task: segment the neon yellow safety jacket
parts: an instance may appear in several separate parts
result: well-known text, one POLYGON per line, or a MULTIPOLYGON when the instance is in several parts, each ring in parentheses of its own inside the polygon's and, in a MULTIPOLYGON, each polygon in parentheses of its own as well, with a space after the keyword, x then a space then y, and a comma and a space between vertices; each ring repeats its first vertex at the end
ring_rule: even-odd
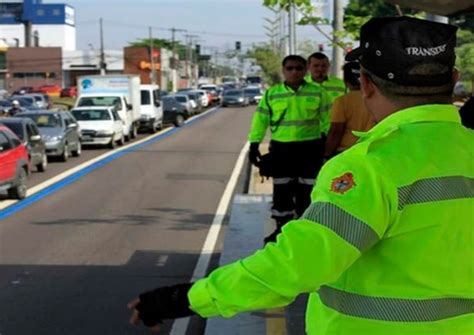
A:
POLYGON ((345 334, 384 335, 474 335, 474 132, 461 126, 457 109, 450 105, 425 105, 406 109, 389 116, 361 137, 359 143, 328 162, 320 172, 312 197, 312 203, 301 218, 285 225, 277 240, 249 257, 219 268, 193 285, 188 295, 192 309, 204 317, 220 315, 228 318, 240 312, 289 305, 300 293, 310 293, 306 317, 306 331, 310 335, 345 334))
POLYGON ((294 142, 311 140, 320 138, 322 133, 321 124, 326 123, 329 118, 329 108, 326 102, 328 98, 321 88, 311 84, 305 83, 296 91, 283 83, 271 87, 265 93, 254 114, 249 135, 249 141, 252 143, 259 143, 264 139, 267 129, 270 128, 272 140, 283 142, 294 142))
POLYGON ((305 80, 309 83, 322 87, 327 91, 329 97, 329 101, 331 106, 335 99, 347 93, 347 89, 345 84, 343 80, 337 77, 333 76, 328 76, 327 80, 322 83, 319 83, 313 80, 310 74, 305 76, 305 80))

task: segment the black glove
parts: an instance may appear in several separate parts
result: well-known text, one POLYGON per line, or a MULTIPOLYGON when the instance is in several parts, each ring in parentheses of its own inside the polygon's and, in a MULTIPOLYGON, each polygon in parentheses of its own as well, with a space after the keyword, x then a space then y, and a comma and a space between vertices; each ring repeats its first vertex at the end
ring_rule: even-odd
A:
POLYGON ((190 316, 196 313, 189 309, 189 301, 187 297, 187 294, 193 283, 190 284, 182 284, 166 287, 161 287, 154 290, 143 293, 139 295, 140 303, 134 308, 139 312, 139 316, 143 323, 148 327, 152 327, 163 321, 163 319, 171 319, 190 316))
POLYGON ((249 160, 253 165, 258 166, 260 161, 261 155, 259 151, 259 143, 250 143, 249 157, 248 155, 249 160))

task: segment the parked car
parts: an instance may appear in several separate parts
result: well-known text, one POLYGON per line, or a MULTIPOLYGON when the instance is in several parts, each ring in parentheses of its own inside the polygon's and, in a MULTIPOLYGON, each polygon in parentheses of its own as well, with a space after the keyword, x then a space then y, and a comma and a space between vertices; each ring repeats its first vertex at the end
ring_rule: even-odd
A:
POLYGON ((193 90, 188 92, 196 93, 199 95, 200 103, 203 108, 208 107, 210 104, 209 98, 207 92, 203 90, 193 90))
POLYGON ((21 95, 35 92, 36 91, 34 87, 28 86, 23 86, 13 92, 12 95, 21 95))
POLYGON ((77 87, 75 86, 69 86, 71 87, 67 87, 61 90, 60 95, 60 97, 73 97, 73 98, 77 97, 77 87))
POLYGON ((249 98, 250 105, 251 104, 258 104, 262 98, 263 94, 261 89, 259 87, 253 86, 249 86, 245 88, 244 91, 245 96, 249 98))
POLYGON ((200 99, 198 94, 194 92, 183 92, 183 94, 187 94, 188 98, 189 98, 194 109, 194 114, 199 113, 202 111, 203 107, 200 102, 200 99))
POLYGON ((125 142, 124 126, 122 121, 114 107, 109 107, 105 106, 101 107, 97 106, 92 106, 90 107, 79 107, 72 110, 71 113, 76 119, 81 129, 82 141, 84 145, 106 145, 111 148, 115 148, 116 143, 122 146, 125 142))
POLYGON ((169 124, 174 124, 177 128, 183 125, 187 117, 187 115, 184 106, 179 103, 173 96, 167 96, 162 98, 163 104, 163 113, 164 123, 169 124))
POLYGON ((12 199, 24 199, 27 194, 27 180, 29 173, 28 153, 26 148, 12 131, 8 128, 6 126, 0 125, 0 191, 8 191, 8 197, 12 199))
POLYGON ((51 103, 50 99, 48 95, 43 93, 32 93, 22 96, 25 97, 33 97, 35 100, 35 105, 39 108, 43 109, 47 109, 51 108, 51 103))
POLYGON ((22 106, 23 108, 22 101, 23 101, 27 103, 28 107, 38 107, 37 103, 36 105, 36 100, 33 96, 25 94, 26 95, 12 95, 9 99, 10 101, 17 100, 20 102, 20 106, 22 106))
POLYGON ((206 85, 201 85, 200 88, 206 91, 211 94, 212 103, 220 103, 220 97, 218 93, 218 89, 217 85, 209 84, 204 84, 206 85))
POLYGON ((79 126, 75 118, 68 112, 64 112, 41 110, 36 111, 29 111, 16 114, 16 117, 26 117, 32 119, 36 124, 45 142, 47 157, 59 157, 62 161, 66 162, 71 155, 77 157, 81 155, 82 151, 79 126))
POLYGON ((191 102, 191 101, 184 91, 182 94, 178 94, 172 95, 185 109, 186 113, 188 116, 188 117, 194 114, 194 110, 193 105, 191 102))
POLYGON ((222 107, 231 106, 239 106, 244 107, 249 105, 249 98, 245 96, 244 91, 242 90, 226 90, 228 91, 224 91, 222 105, 222 107))
POLYGON ((39 92, 47 94, 51 96, 59 96, 62 89, 61 88, 59 85, 42 85, 37 88, 36 91, 39 92))
POLYGON ((48 162, 46 151, 46 147, 44 142, 35 123, 30 118, 9 117, 7 118, 0 118, 0 123, 9 128, 21 140, 23 145, 27 148, 29 158, 30 166, 35 166, 38 172, 45 172, 48 162))

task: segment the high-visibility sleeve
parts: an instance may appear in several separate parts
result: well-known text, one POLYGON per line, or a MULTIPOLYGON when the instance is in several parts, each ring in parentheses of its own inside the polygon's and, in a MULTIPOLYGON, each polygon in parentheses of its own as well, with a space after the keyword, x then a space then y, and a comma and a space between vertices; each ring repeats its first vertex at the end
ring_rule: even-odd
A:
POLYGON ((323 170, 313 194, 313 202, 301 218, 290 222, 283 227, 283 232, 278 236, 277 243, 270 243, 253 255, 215 270, 206 278, 197 281, 192 287, 188 295, 191 309, 203 317, 218 316, 230 317, 240 312, 270 308, 288 305, 301 293, 316 292, 322 285, 334 282, 359 258, 361 254, 377 243, 387 227, 389 206, 374 169, 363 162, 353 164, 331 164, 323 170), (347 173, 352 173, 352 180, 356 182, 352 185, 349 177, 347 186, 342 182, 333 185, 333 181, 338 182, 347 173))
POLYGON ((321 132, 327 135, 329 131, 330 126, 331 114, 331 107, 332 105, 330 96, 327 90, 323 89, 322 91, 321 102, 319 109, 319 112, 321 116, 321 132))
POLYGON ((258 143, 262 142, 265 137, 265 135, 270 123, 270 116, 271 114, 270 107, 268 104, 268 89, 257 107, 252 119, 250 131, 248 139, 252 143, 256 142, 258 143))

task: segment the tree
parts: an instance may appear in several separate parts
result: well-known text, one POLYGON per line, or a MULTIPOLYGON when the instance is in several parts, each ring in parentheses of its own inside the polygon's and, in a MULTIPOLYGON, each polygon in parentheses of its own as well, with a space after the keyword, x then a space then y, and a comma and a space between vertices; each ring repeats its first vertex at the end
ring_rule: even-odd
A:
MULTIPOLYGON (((158 39, 154 38, 153 41, 153 46, 159 49, 163 48, 164 49, 173 50, 173 45, 172 41, 164 39, 158 39)), ((180 41, 175 41, 174 45, 176 52, 180 59, 185 59, 187 54, 187 47, 179 42, 180 41)), ((149 48, 151 40, 148 38, 144 38, 138 40, 134 42, 129 43, 129 45, 137 47, 145 47, 149 48)), ((196 59, 195 54, 195 50, 191 48, 191 52, 195 60, 196 59)))
POLYGON ((264 77, 266 82, 267 82, 271 85, 281 82, 281 60, 279 54, 275 52, 270 44, 264 44, 266 45, 255 46, 250 50, 248 52, 248 57, 255 59, 256 64, 260 66, 263 72, 264 77))
POLYGON ((474 90, 474 33, 469 30, 465 30, 459 29, 457 36, 458 37, 457 42, 458 47, 456 49, 456 53, 457 57, 456 61, 456 65, 461 75, 461 81, 463 81, 467 87, 471 87, 472 90, 474 90))

